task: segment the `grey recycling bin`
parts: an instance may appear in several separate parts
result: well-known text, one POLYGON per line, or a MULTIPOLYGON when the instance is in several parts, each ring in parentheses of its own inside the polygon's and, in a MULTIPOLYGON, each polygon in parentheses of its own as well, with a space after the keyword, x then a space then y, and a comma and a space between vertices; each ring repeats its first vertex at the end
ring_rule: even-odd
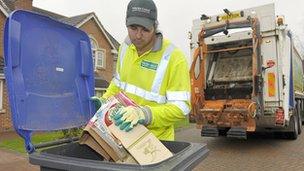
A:
POLYGON ((157 170, 161 171, 174 170, 191 170, 204 159, 207 155, 209 151, 205 145, 196 143, 192 143, 171 141, 161 141, 174 155, 170 158, 158 163, 149 165, 123 164, 114 163, 114 162, 103 161, 103 158, 99 154, 92 150, 88 146, 80 145, 76 142, 63 145, 47 149, 40 152, 35 152, 29 155, 29 162, 35 165, 40 165, 41 171, 57 171, 61 170, 82 171, 88 170, 93 171, 110 170, 114 171, 125 170, 157 170))

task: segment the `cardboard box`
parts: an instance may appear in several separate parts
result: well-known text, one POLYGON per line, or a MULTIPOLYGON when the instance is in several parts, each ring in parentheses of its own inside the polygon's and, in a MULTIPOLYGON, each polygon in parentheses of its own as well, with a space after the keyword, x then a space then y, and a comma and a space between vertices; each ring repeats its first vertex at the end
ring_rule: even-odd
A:
POLYGON ((109 144, 99 135, 98 136, 98 131, 95 129, 97 128, 92 125, 87 125, 85 128, 83 133, 80 139, 80 143, 81 142, 84 144, 86 144, 92 148, 96 151, 103 151, 107 154, 101 153, 100 154, 105 158, 107 158, 108 155, 110 158, 111 159, 116 162, 116 161, 120 160, 120 158, 109 144), (100 146, 92 146, 91 143, 90 139, 94 139, 94 141, 100 146), (87 135, 90 135, 91 138, 87 138, 87 135))
POLYGON ((85 144, 87 145, 102 156, 103 156, 105 161, 110 161, 111 159, 110 155, 103 149, 93 137, 92 138, 88 132, 84 132, 79 140, 80 145, 81 144, 85 144))
POLYGON ((121 107, 123 105, 116 99, 112 97, 109 102, 101 107, 90 120, 86 127, 85 127, 82 135, 80 139, 80 143, 85 144, 89 146, 94 150, 103 156, 105 159, 114 161, 114 162, 138 164, 122 145, 120 141, 116 138, 112 134, 108 128, 107 124, 112 124, 112 123, 107 116, 108 111, 117 109, 117 107, 121 107))
POLYGON ((103 156, 105 160, 109 161, 113 160, 111 161, 122 163, 134 164, 138 164, 135 160, 124 148, 120 143, 119 141, 108 137, 107 133, 103 132, 100 130, 93 124, 88 124, 84 129, 83 133, 79 141, 80 144, 85 144, 87 145, 98 153, 103 156))
POLYGON ((127 132, 121 130, 116 126, 113 124, 109 126, 109 128, 113 135, 118 138, 121 142, 122 144, 140 165, 145 165, 150 164, 157 163, 166 159, 173 156, 173 154, 154 136, 147 128, 142 125, 138 125, 134 127, 131 131, 127 132))
POLYGON ((109 98, 108 102, 100 107, 100 108, 96 113, 90 120, 88 125, 85 127, 84 132, 81 138, 81 142, 89 146, 100 154, 106 159, 112 160, 116 162, 123 163, 136 163, 142 165, 157 163, 166 159, 174 155, 146 128, 146 127, 140 124, 134 127, 131 131, 127 132, 121 130, 116 126, 112 122, 108 116, 108 114, 116 110, 120 110, 122 106, 127 106, 131 105, 136 106, 136 104, 132 101, 125 95, 122 93, 120 93, 114 97, 109 98), (87 137, 90 136, 91 138, 87 137))

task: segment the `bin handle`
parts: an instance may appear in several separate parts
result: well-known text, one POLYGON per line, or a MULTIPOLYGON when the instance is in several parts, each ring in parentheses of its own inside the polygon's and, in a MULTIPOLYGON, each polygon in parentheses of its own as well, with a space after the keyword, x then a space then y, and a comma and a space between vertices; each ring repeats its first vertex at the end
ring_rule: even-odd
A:
POLYGON ((48 147, 52 146, 59 145, 72 142, 80 140, 79 139, 79 137, 71 137, 73 138, 68 138, 56 140, 44 143, 42 143, 32 146, 36 149, 48 147))

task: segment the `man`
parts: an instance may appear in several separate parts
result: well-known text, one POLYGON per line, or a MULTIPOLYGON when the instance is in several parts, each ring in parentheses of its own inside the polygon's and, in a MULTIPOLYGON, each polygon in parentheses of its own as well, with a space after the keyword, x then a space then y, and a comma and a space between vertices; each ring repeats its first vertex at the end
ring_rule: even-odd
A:
POLYGON ((174 140, 174 123, 185 118, 190 111, 190 81, 187 62, 184 54, 167 40, 163 38, 162 34, 157 29, 158 25, 157 16, 157 8, 152 0, 131 0, 127 6, 126 24, 128 32, 128 36, 119 49, 119 55, 115 75, 103 98, 107 98, 116 94, 121 91, 123 92, 136 103, 141 107, 125 107, 118 113, 112 114, 112 118, 119 127, 125 131, 129 131, 138 123, 143 124, 157 137, 162 140, 174 140))

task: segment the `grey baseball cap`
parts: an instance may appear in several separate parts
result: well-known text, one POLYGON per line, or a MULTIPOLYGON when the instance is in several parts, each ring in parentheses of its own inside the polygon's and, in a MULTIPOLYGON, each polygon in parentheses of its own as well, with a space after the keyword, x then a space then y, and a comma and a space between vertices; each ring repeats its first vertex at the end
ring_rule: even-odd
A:
POLYGON ((148 29, 152 28, 152 26, 156 23, 157 19, 157 9, 155 3, 151 0, 131 0, 128 5, 127 9, 126 20, 126 24, 127 26, 134 25, 139 25, 144 27, 148 29))

